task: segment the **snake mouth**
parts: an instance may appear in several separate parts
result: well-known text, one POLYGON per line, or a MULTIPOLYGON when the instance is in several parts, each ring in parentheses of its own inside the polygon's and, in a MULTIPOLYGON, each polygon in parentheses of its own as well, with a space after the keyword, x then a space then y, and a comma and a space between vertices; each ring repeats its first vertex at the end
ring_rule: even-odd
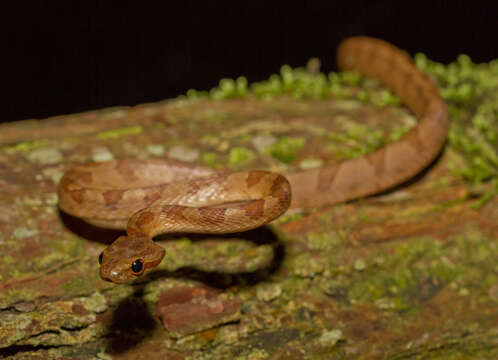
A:
POLYGON ((99 274, 101 279, 105 281, 114 283, 119 284, 124 284, 132 281, 136 277, 131 277, 127 272, 119 271, 108 262, 105 261, 101 264, 99 274))
POLYGON ((118 275, 117 273, 112 275, 111 274, 110 272, 106 271, 105 272, 104 266, 101 266, 100 271, 100 276, 102 280, 109 282, 117 283, 121 283, 116 275, 118 275))
POLYGON ((132 278, 124 277, 120 277, 118 273, 110 274, 112 275, 106 274, 101 268, 100 275, 101 279, 105 281, 110 282, 117 284, 125 284, 130 282, 134 279, 132 278))

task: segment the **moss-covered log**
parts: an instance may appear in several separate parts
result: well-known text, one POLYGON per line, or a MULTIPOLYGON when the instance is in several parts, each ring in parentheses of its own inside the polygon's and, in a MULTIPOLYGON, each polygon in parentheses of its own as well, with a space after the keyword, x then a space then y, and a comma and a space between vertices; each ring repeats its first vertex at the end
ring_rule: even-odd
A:
POLYGON ((310 168, 364 154, 400 137, 416 120, 399 103, 395 97, 372 81, 350 73, 325 75, 318 72, 316 59, 305 69, 282 68, 281 75, 273 75, 268 81, 249 86, 246 79, 224 80, 210 92, 191 91, 177 99, 129 108, 117 108, 0 126, 0 354, 11 359, 140 359, 274 358, 289 359, 409 359, 498 358, 498 109, 498 61, 476 66, 465 55, 449 66, 434 63, 418 54, 416 63, 436 81, 449 105, 453 122, 448 144, 440 157, 428 170, 408 183, 381 195, 307 213, 290 213, 267 228, 225 238, 200 236, 163 239, 167 254, 158 271, 134 284, 118 286, 99 280, 97 256, 116 233, 92 227, 57 211, 56 185, 66 169, 83 161, 103 161, 115 158, 169 158, 227 169, 262 168, 278 171, 310 168))

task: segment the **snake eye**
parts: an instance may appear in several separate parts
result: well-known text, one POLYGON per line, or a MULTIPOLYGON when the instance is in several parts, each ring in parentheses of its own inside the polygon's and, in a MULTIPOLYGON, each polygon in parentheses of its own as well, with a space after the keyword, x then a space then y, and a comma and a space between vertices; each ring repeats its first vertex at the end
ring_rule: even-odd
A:
POLYGON ((98 256, 98 260, 99 264, 102 264, 103 258, 103 253, 100 253, 99 258, 98 256))
POLYGON ((141 260, 139 259, 138 259, 134 261, 131 266, 131 269, 135 276, 136 275, 141 275, 143 271, 143 264, 141 260))

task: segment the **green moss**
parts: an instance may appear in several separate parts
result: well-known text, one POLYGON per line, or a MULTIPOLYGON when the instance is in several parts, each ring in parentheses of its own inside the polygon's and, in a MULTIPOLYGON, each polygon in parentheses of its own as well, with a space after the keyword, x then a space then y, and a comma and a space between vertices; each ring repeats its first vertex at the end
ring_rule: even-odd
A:
POLYGON ((310 252, 306 252, 299 254, 295 255, 291 260, 294 274, 301 277, 312 278, 319 274, 323 273, 326 267, 326 262, 325 258, 316 258, 312 256, 310 252))
POLYGON ((139 134, 143 132, 143 128, 139 125, 134 125, 136 126, 132 126, 123 128, 109 130, 98 133, 97 136, 98 138, 103 140, 106 139, 114 139, 119 138, 124 136, 135 135, 139 134))
MULTIPOLYGON (((348 128, 346 132, 344 133, 329 132, 327 135, 329 139, 335 143, 340 143, 340 148, 344 158, 348 159, 358 157, 383 147, 390 139, 384 139, 381 130, 375 131, 369 130, 367 126, 360 124, 354 124, 348 128)), ((339 147, 335 144, 332 144, 329 150, 336 151, 339 147)))
POLYGON ((217 153, 211 152, 207 152, 202 154, 202 162, 208 166, 215 168, 220 166, 217 153))
POLYGON ((71 295, 80 295, 94 292, 94 287, 89 278, 77 277, 65 283, 61 286, 63 290, 67 293, 71 295))
POLYGON ((218 86, 214 88, 212 88, 209 92, 205 91, 198 91, 194 89, 189 89, 186 94, 187 98, 192 100, 209 97, 211 99, 216 100, 220 100, 236 98, 242 98, 248 95, 249 91, 247 78, 240 76, 235 80, 227 78, 221 79, 218 86))
POLYGON ((218 111, 214 111, 210 110, 211 111, 205 111, 198 115, 198 120, 214 124, 220 124, 229 119, 229 117, 226 113, 218 111))
POLYGON ((39 259, 36 259, 37 264, 42 268, 47 268, 56 263, 61 262, 69 257, 65 254, 56 252, 53 252, 39 259))
POLYGON ((27 141, 21 142, 14 145, 11 145, 3 146, 2 149, 9 153, 20 152, 29 152, 36 149, 40 148, 45 147, 49 144, 49 140, 40 139, 42 140, 27 141))
MULTIPOLYGON (((340 286, 347 289, 348 299, 353 303, 372 303, 384 309, 399 310, 405 310, 415 308, 426 299, 432 297, 442 288, 451 284, 463 294, 470 288, 486 296, 488 289, 493 286, 495 280, 494 276, 490 276, 495 270, 495 256, 496 250, 494 244, 481 234, 468 231, 448 243, 452 246, 444 245, 429 238, 413 239, 409 242, 403 243, 395 246, 387 245, 377 253, 373 253, 369 258, 358 259, 351 264, 348 270, 344 269, 348 275, 340 281, 340 286)), ((331 279, 332 283, 336 280, 331 279)))
POLYGON ((320 250, 328 252, 332 251, 340 246, 344 246, 344 239, 340 236, 332 232, 332 233, 328 231, 324 232, 314 232, 307 235, 308 242, 307 243, 311 250, 320 250))
POLYGON ((356 261, 352 264, 351 275, 351 285, 348 292, 348 296, 353 303, 373 303, 382 308, 386 309, 401 310, 408 309, 416 305, 420 292, 420 287, 426 283, 439 282, 448 282, 454 279, 457 275, 450 264, 442 263, 440 259, 441 246, 430 240, 423 239, 407 244, 401 244, 394 248, 390 256, 382 257, 382 261, 377 261, 369 265, 369 259, 359 259, 361 264, 356 261), (359 271, 359 264, 362 270, 359 271))
POLYGON ((437 78, 441 95, 447 102, 452 121, 452 125, 448 137, 449 144, 461 153, 466 161, 464 165, 460 164, 451 168, 454 173, 475 185, 484 182, 489 182, 493 184, 491 190, 482 195, 475 205, 480 206, 498 194, 498 68, 496 61, 488 64, 474 64, 468 55, 460 55, 456 61, 446 66, 432 61, 422 54, 417 54, 414 59, 418 67, 422 70, 437 78))
POLYGON ((220 138, 217 136, 213 134, 205 134, 200 138, 200 142, 209 146, 215 146, 219 144, 220 142, 220 138))
POLYGON ((175 246, 168 248, 165 257, 157 269, 163 269, 169 271, 173 271, 182 266, 189 265, 187 260, 185 258, 187 253, 190 256, 201 259, 205 256, 198 247, 194 246, 191 240, 185 237, 175 240, 175 246))
MULTIPOLYGON (((189 99, 194 100, 201 98, 205 98, 209 96, 209 92, 205 91, 198 91, 194 89, 188 89, 185 96, 189 99)), ((180 98, 182 97, 181 95, 180 98)))
POLYGON ((391 133, 389 135, 387 142, 393 142, 400 139, 401 137, 405 135, 411 130, 413 126, 411 125, 405 125, 399 128, 392 129, 391 133))
POLYGON ((397 106, 401 105, 401 101, 398 97, 388 90, 386 89, 382 89, 375 93, 375 96, 372 96, 371 99, 372 104, 378 106, 378 107, 391 106, 397 106))
POLYGON ((292 213, 288 212, 278 218, 272 222, 272 224, 279 225, 283 224, 297 221, 301 219, 304 215, 301 213, 292 213))
POLYGON ((242 147, 234 147, 230 150, 229 157, 229 165, 232 167, 240 167, 244 165, 246 165, 253 161, 255 157, 255 154, 250 150, 246 148, 242 147))
POLYGON ((107 308, 107 302, 105 296, 99 292, 95 292, 90 296, 81 298, 81 302, 84 304, 87 309, 93 312, 99 313, 105 311, 107 308))
POLYGON ((343 83, 350 85, 360 85, 362 78, 362 76, 356 72, 352 71, 345 71, 341 73, 343 83))
POLYGON ((297 153, 305 144, 304 138, 297 137, 293 137, 281 136, 277 141, 277 142, 265 149, 265 152, 284 163, 290 163, 294 161, 297 157, 297 153))
POLYGON ((6 297, 0 298, 0 308, 14 304, 18 302, 24 302, 31 301, 38 298, 41 294, 39 292, 28 288, 22 288, 16 289, 9 290, 6 297))
POLYGON ((2 258, 1 262, 4 266, 8 266, 14 264, 16 261, 13 257, 8 255, 4 255, 2 258))
POLYGON ((192 89, 188 90, 185 97, 194 100, 201 98, 209 98, 215 100, 219 100, 245 97, 250 95, 260 99, 269 99, 283 95, 288 95, 296 99, 321 99, 333 97, 343 99, 349 99, 354 98, 361 101, 367 101, 375 105, 382 106, 394 104, 399 104, 399 99, 386 90, 381 89, 376 81, 364 78, 359 74, 355 72, 331 73, 327 75, 319 72, 318 67, 309 65, 317 62, 312 59, 308 62, 307 68, 301 67, 293 68, 288 65, 282 65, 279 74, 273 74, 266 80, 248 85, 246 77, 239 77, 235 80, 231 79, 222 79, 217 87, 213 88, 209 91, 199 91, 192 89), (358 90, 352 92, 352 87, 358 90), (365 86, 364 90, 359 87, 365 86), (379 94, 372 94, 372 91, 379 94))
POLYGON ((75 239, 60 239, 54 242, 50 245, 53 250, 53 253, 57 253, 64 254, 68 257, 72 258, 81 257, 85 256, 85 250, 83 242, 79 241, 75 239))

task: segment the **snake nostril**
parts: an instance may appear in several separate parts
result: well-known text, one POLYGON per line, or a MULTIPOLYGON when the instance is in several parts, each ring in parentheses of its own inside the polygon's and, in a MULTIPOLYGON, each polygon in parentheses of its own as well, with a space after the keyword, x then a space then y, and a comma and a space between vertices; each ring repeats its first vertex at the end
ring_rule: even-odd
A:
POLYGON ((102 264, 103 257, 103 253, 100 253, 99 258, 98 256, 98 260, 99 264, 102 264))

